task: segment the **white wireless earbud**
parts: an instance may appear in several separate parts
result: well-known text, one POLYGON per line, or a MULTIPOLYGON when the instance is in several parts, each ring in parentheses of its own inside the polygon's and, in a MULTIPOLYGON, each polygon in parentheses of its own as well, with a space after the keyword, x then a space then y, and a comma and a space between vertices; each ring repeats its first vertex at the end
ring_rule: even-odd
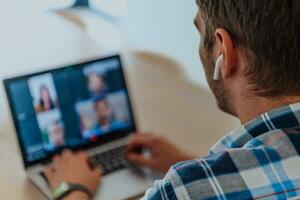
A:
POLYGON ((220 55, 217 59, 216 61, 214 75, 213 79, 217 81, 218 80, 219 80, 220 73, 221 69, 221 67, 223 60, 223 55, 220 55))

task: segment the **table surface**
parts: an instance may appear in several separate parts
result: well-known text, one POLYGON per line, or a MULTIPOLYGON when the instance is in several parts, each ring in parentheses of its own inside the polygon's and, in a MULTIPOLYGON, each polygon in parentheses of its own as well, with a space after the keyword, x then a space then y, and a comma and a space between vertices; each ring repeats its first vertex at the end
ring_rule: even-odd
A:
MULTIPOLYGON (((154 53, 133 51, 126 53, 127 64, 125 70, 140 131, 155 133, 165 136, 185 150, 200 156, 206 155, 212 145, 238 124, 236 120, 221 112, 216 108, 214 99, 211 93, 187 80, 180 64, 166 57, 154 53)), ((30 30, 19 27, 13 27, 14 32, 22 30, 22 34, 15 33, 16 43, 0 38, 3 43, 0 48, 0 55, 4 55, 0 60, 0 78, 42 69, 46 66, 53 66, 97 56, 104 56, 103 48, 66 20, 61 19, 57 16, 50 16, 46 15, 42 23, 37 22, 30 25, 34 27, 30 30), (34 38, 34 43, 27 42, 26 38, 34 38)), ((14 200, 36 200, 44 198, 36 188, 27 180, 14 136, 15 134, 8 117, 8 109, 5 103, 3 88, 1 86, 0 96, 0 198, 14 200)))

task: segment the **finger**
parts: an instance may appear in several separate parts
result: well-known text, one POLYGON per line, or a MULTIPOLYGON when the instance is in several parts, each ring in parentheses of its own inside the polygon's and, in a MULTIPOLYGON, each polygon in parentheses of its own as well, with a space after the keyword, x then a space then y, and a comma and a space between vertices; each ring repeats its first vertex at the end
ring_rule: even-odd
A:
POLYGON ((48 182, 51 183, 52 180, 54 176, 54 172, 55 173, 52 167, 48 166, 49 167, 45 167, 43 171, 44 174, 48 182))
POLYGON ((61 158, 59 155, 55 155, 53 158, 53 161, 52 159, 54 169, 59 165, 61 158))
POLYGON ((89 157, 87 153, 82 151, 81 152, 77 152, 74 157, 73 161, 75 161, 78 165, 79 166, 80 166, 86 169, 93 170, 95 167, 92 162, 91 162, 89 157))
POLYGON ((87 160, 89 159, 89 157, 87 153, 83 151, 81 151, 76 154, 80 159, 87 160))
POLYGON ((83 151, 79 151, 76 155, 77 155, 83 158, 88 158, 89 157, 87 153, 88 152, 83 151))
POLYGON ((127 155, 128 160, 137 165, 143 167, 151 167, 152 163, 151 158, 145 158, 142 154, 138 154, 132 153, 127 155))
POLYGON ((61 158, 64 160, 66 160, 70 158, 73 154, 71 150, 67 149, 68 150, 64 150, 62 153, 61 158))
POLYGON ((54 169, 53 171, 52 167, 48 166, 49 167, 45 167, 43 171, 46 177, 46 178, 51 179, 49 178, 53 177, 54 173, 54 169))
POLYGON ((67 156, 69 156, 73 154, 73 152, 69 149, 67 149, 62 152, 62 157, 67 156))
POLYGON ((100 178, 102 175, 102 170, 99 168, 95 168, 93 171, 95 177, 96 177, 100 178))
POLYGON ((127 146, 126 149, 126 151, 135 151, 139 148, 147 148, 152 149, 153 145, 153 139, 155 136, 148 134, 136 134, 131 140, 127 146))

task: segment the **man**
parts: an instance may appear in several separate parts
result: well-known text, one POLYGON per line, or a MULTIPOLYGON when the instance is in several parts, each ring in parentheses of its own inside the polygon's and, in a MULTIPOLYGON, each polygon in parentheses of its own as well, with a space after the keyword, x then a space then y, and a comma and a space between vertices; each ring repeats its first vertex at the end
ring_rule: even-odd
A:
POLYGON ((95 72, 92 72, 88 77, 88 87, 91 94, 91 96, 95 98, 95 97, 102 96, 106 94, 108 89, 105 82, 103 77, 99 74, 95 72))
POLYGON ((89 130, 84 133, 84 137, 89 138, 96 138, 101 135, 103 135, 109 132, 110 131, 115 131, 123 128, 127 125, 119 120, 115 120, 113 116, 113 113, 106 98, 108 98, 105 96, 102 96, 94 98, 93 102, 93 106, 97 120, 98 120, 96 125, 95 125, 89 130))
MULTIPOLYGON (((267 1, 257 0, 197 0, 199 12, 195 20, 195 24, 201 35, 200 55, 206 74, 209 85, 216 97, 219 108, 226 112, 238 117, 243 125, 227 135, 214 146, 207 157, 192 159, 172 166, 163 180, 156 182, 152 188, 148 190, 144 198, 149 200, 172 199, 284 199, 300 196, 300 103, 300 52, 298 48, 300 44, 300 0, 271 0, 267 1)), ((128 159, 141 166, 148 166, 160 171, 165 171, 172 163, 191 158, 163 139, 147 135, 137 135, 132 141, 127 150, 128 159), (150 158, 145 158, 134 150, 139 147, 149 148, 153 154, 150 158)), ((54 161, 55 173, 48 169, 46 174, 53 189, 62 181, 72 181, 85 185, 93 191, 97 188, 99 177, 76 179, 68 175, 72 171, 77 174, 82 173, 89 177, 97 172, 93 170, 86 170, 86 157, 66 152, 60 157, 56 157, 54 161), (77 163, 77 168, 69 167, 70 163, 77 163)), ((67 199, 86 198, 85 193, 73 192, 67 199)))
POLYGON ((48 126, 48 130, 50 145, 53 149, 56 147, 63 146, 65 144, 64 135, 64 130, 60 121, 55 121, 48 126))

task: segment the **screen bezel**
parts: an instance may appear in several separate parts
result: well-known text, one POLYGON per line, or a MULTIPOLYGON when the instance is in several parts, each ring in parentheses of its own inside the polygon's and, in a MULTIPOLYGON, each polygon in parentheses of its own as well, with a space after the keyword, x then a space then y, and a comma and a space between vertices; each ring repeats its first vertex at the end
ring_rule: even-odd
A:
POLYGON ((17 137, 18 142, 20 151, 21 151, 23 163, 25 168, 27 168, 37 164, 45 163, 49 163, 51 161, 52 157, 59 153, 67 147, 59 149, 48 155, 44 158, 39 159, 34 161, 27 161, 27 157, 26 150, 24 146, 22 141, 18 119, 16 115, 15 110, 13 103, 13 98, 11 92, 9 88, 10 84, 16 81, 23 80, 27 80, 34 76, 41 75, 47 73, 52 73, 66 70, 70 68, 84 68, 84 66, 95 62, 99 62, 112 59, 117 59, 119 63, 122 76, 122 82, 124 86, 126 93, 126 98, 128 103, 130 115, 132 123, 132 127, 128 129, 125 129, 121 131, 116 131, 106 135, 101 136, 97 140, 93 142, 91 140, 88 144, 81 145, 75 148, 71 149, 75 151, 82 150, 87 150, 109 142, 123 138, 128 136, 136 132, 136 123, 133 110, 132 104, 130 98, 130 93, 127 86, 126 80, 126 76, 123 69, 123 64, 120 55, 112 55, 114 56, 104 57, 98 58, 65 66, 47 70, 40 71, 32 73, 10 78, 4 79, 3 82, 13 122, 15 129, 15 133, 17 137))

